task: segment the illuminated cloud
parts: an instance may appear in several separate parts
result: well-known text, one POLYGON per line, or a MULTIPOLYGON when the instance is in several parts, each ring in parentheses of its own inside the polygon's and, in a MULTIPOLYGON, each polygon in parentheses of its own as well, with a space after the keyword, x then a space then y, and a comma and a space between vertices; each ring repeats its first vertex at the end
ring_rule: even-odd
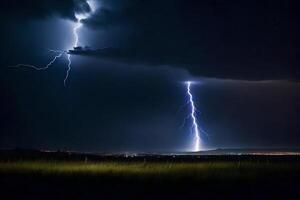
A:
POLYGON ((19 18, 23 20, 27 18, 43 18, 51 16, 56 16, 73 20, 76 20, 74 13, 85 13, 90 12, 91 9, 89 5, 86 0, 44 0, 40 1, 32 0, 2 0, 1 3, 1 7, 0 9, 2 13, 6 13, 7 15, 15 18, 19 18))

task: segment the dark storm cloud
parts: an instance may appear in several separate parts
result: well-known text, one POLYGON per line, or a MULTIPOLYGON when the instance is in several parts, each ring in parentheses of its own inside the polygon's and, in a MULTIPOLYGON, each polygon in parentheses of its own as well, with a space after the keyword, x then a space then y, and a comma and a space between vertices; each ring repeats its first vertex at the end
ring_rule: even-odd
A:
MULTIPOLYGON (((279 79, 300 80, 300 75, 298 67, 299 63, 295 52, 299 45, 299 27, 298 2, 289 0, 262 1, 208 0, 201 1, 195 0, 184 0, 162 1, 158 0, 148 1, 133 0, 129 1, 115 1, 101 0, 99 9, 93 16, 84 22, 87 26, 98 29, 108 29, 112 27, 122 27, 122 30, 132 32, 131 36, 123 39, 129 41, 127 45, 116 46, 115 54, 111 52, 102 55, 117 58, 121 58, 145 64, 164 64, 180 66, 189 70, 192 74, 201 76, 222 78, 256 80, 273 79, 279 79)), ((124 37, 121 30, 118 37, 124 37)))
POLYGON ((90 11, 90 8, 86 1, 87 0, 2 0, 0 10, 4 15, 11 17, 23 19, 30 18, 44 18, 50 16, 57 16, 70 19, 75 20, 74 12, 82 13, 90 11))

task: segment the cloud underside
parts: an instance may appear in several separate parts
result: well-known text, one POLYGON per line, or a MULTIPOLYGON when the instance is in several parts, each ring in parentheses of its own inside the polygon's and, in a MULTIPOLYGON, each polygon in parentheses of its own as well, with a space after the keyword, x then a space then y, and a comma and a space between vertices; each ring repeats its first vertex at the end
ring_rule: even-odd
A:
MULTIPOLYGON (((239 2, 234 0, 224 1, 220 0, 214 1, 208 0, 200 1, 196 0, 152 1, 142 1, 136 0, 126 1, 116 1, 102 0, 100 9, 90 18, 84 21, 87 27, 108 30, 112 27, 120 27, 123 32, 128 31, 132 33, 129 37, 124 37, 128 45, 120 45, 107 52, 95 53, 101 57, 110 57, 116 59, 152 65, 172 65, 181 67, 186 69, 196 76, 204 76, 221 78, 255 80, 283 79, 300 80, 299 62, 296 56, 299 30, 296 19, 298 18, 297 3, 289 0, 259 1, 248 0, 239 2)), ((123 35, 121 30, 119 37, 123 35)))
MULTIPOLYGON (((104 48, 104 49, 76 51, 71 52, 71 54, 85 56, 89 56, 112 60, 117 62, 137 65, 158 66, 172 66, 176 68, 181 68, 187 70, 193 76, 197 77, 218 78, 225 79, 248 80, 256 81, 263 80, 284 80, 299 81, 298 70, 297 68, 287 67, 283 65, 269 64, 262 65, 263 62, 256 63, 252 62, 247 63, 248 59, 242 60, 238 58, 232 58, 232 60, 226 60, 226 58, 219 57, 218 59, 214 57, 206 57, 199 54, 198 56, 194 54, 190 55, 180 48, 178 52, 170 50, 169 52, 163 52, 154 49, 148 53, 144 53, 145 49, 135 49, 125 48, 121 49, 115 48, 104 48)), ((219 55, 212 55, 217 57, 219 55)))
MULTIPOLYGON (((83 21, 86 26, 93 29, 101 29, 107 32, 114 27, 118 27, 118 34, 114 34, 117 39, 126 41, 105 50, 93 52, 89 54, 83 53, 79 54, 109 58, 123 62, 130 62, 148 65, 167 65, 179 67, 186 69, 194 76, 250 80, 262 80, 277 79, 300 80, 299 60, 296 54, 299 42, 298 6, 296 1, 288 0, 278 0, 270 1, 264 0, 256 1, 250 0, 240 1, 230 0, 226 1, 220 0, 179 0, 167 1, 153 0, 149 1, 131 0, 98 0, 100 5, 98 9, 90 18, 83 21)), ((85 0, 4 0, 0 10, 16 17, 28 17, 42 18, 55 15, 74 20, 74 12, 88 12, 90 8, 85 0)), ((96 47, 102 44, 95 44, 96 47)))

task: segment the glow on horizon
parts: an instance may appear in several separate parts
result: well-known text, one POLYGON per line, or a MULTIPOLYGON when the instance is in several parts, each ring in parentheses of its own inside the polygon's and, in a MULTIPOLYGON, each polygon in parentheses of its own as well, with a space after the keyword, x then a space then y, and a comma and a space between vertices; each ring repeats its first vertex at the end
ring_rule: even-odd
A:
POLYGON ((196 108, 194 103, 193 96, 191 90, 191 88, 192 82, 190 81, 185 82, 185 83, 187 87, 187 93, 189 97, 189 103, 191 107, 191 111, 190 116, 192 118, 192 122, 193 144, 192 150, 196 152, 200 151, 201 149, 201 142, 200 133, 197 121, 196 112, 196 108))

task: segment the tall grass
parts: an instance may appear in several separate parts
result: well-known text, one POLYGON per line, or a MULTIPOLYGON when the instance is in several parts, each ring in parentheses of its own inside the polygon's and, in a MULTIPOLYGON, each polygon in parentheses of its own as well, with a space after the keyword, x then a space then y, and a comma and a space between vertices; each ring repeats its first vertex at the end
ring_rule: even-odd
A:
POLYGON ((73 162, 51 161, 15 161, 13 162, 0 162, 0 173, 5 174, 11 173, 18 174, 54 175, 74 176, 75 175, 106 176, 121 177, 160 178, 170 178, 213 179, 245 179, 274 178, 274 176, 278 178, 284 178, 300 172, 300 164, 276 163, 262 163, 246 161, 242 162, 201 162, 197 163, 181 162, 112 162, 108 161, 100 162, 73 162))

